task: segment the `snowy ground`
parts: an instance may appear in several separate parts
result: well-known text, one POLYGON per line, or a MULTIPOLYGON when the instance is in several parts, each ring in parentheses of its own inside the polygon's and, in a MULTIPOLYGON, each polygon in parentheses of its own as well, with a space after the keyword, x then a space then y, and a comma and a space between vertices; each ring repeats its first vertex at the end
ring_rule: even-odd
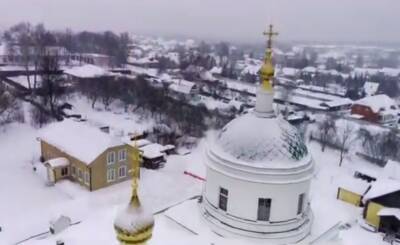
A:
MULTIPOLYGON (((94 244, 117 245, 112 224, 117 211, 127 204, 130 192, 130 185, 129 181, 91 193, 83 189, 78 185, 65 180, 52 187, 46 186, 44 180, 32 167, 39 157, 39 143, 36 138, 40 131, 26 124, 13 124, 0 131, 0 152, 2 156, 0 176, 0 225, 3 229, 0 233, 0 244, 14 244, 28 237, 48 230, 49 220, 60 214, 71 216, 73 222, 82 222, 55 236, 44 235, 21 244, 54 245, 56 240, 62 239, 69 245, 94 244)), ((154 236, 150 243, 159 245, 174 244, 213 244, 217 245, 250 244, 245 241, 234 241, 223 239, 208 231, 206 236, 198 236, 174 222, 161 211, 191 198, 201 193, 202 181, 184 174, 185 169, 201 177, 205 177, 202 154, 204 141, 187 156, 170 156, 164 169, 155 171, 143 170, 140 185, 140 191, 143 203, 157 213, 154 236)), ((349 229, 341 232, 339 236, 343 245, 376 245, 383 244, 381 235, 363 230, 356 221, 361 219, 361 209, 336 200, 337 188, 340 177, 351 175, 353 169, 366 164, 354 156, 348 157, 342 167, 338 168, 339 154, 329 149, 322 153, 318 144, 311 142, 309 147, 314 157, 318 169, 312 185, 311 202, 315 217, 315 221, 309 242, 339 222, 348 222, 353 226, 349 229)), ((108 124, 126 131, 131 131, 131 127, 144 129, 152 123, 141 120, 133 115, 125 115, 122 110, 112 112, 91 109, 89 104, 83 99, 77 99, 73 102, 76 111, 83 114, 91 121, 101 124, 108 124)), ((194 210, 182 211, 181 216, 195 217, 194 210)))
MULTIPOLYGON (((6 131, 0 132, 0 153, 4 156, 0 164, 3 169, 0 173, 0 191, 2 198, 0 205, 0 225, 3 229, 0 233, 0 244, 13 244, 28 237, 48 230, 48 223, 50 219, 56 217, 60 214, 65 214, 72 218, 73 222, 82 221, 82 223, 66 232, 65 240, 76 240, 74 230, 80 227, 91 229, 92 235, 96 234, 94 239, 103 239, 95 232, 101 230, 101 226, 106 228, 102 232, 109 230, 108 239, 98 243, 92 241, 87 244, 113 244, 104 242, 114 237, 111 222, 115 212, 129 201, 130 185, 129 181, 91 193, 85 190, 78 185, 68 181, 61 182, 52 187, 46 186, 45 181, 39 174, 33 171, 32 164, 39 158, 39 142, 36 141, 36 137, 40 130, 35 130, 27 125, 15 124, 7 127, 6 131), (110 223, 103 222, 110 219, 110 223)), ((193 163, 192 155, 185 156, 170 156, 164 169, 155 171, 149 170, 143 170, 141 176, 141 194, 143 203, 156 212, 198 195, 201 191, 201 184, 198 180, 183 174, 187 164, 193 163)), ((48 244, 43 241, 49 241, 49 245, 54 243, 52 238, 38 241, 29 241, 24 244, 48 244)), ((82 244, 82 240, 78 240, 77 243, 66 243, 69 244, 82 244)), ((89 239, 89 237, 82 237, 82 239, 89 239)), ((64 233, 60 236, 64 238, 64 233)))

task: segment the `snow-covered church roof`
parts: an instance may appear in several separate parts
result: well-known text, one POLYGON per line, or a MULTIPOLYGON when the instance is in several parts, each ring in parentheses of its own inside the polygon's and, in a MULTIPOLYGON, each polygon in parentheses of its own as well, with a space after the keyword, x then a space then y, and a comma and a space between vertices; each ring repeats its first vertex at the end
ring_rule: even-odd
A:
POLYGON ((280 118, 272 117, 260 117, 255 112, 251 112, 243 116, 236 118, 225 126, 218 136, 210 150, 221 157, 234 162, 255 167, 266 168, 294 168, 308 163, 309 155, 306 147, 297 130, 286 121, 280 118))

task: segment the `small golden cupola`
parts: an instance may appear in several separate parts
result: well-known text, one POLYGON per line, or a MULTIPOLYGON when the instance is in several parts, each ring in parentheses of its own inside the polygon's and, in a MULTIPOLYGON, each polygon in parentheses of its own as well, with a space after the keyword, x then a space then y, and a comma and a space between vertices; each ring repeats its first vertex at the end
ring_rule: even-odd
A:
POLYGON ((121 245, 129 245, 133 244, 138 245, 144 245, 147 241, 151 239, 154 225, 154 218, 151 212, 147 211, 144 206, 141 205, 138 195, 138 183, 139 171, 140 157, 139 150, 135 143, 132 156, 133 156, 132 167, 132 190, 131 199, 127 207, 118 214, 114 222, 114 228, 116 232, 118 239, 121 245))
POLYGON ((265 54, 264 62, 261 68, 260 73, 263 88, 267 90, 273 91, 272 90, 272 80, 274 76, 275 72, 275 70, 272 61, 272 40, 273 36, 277 36, 278 34, 279 33, 273 31, 273 25, 269 25, 269 30, 262 33, 266 36, 268 36, 266 53, 265 54))
POLYGON ((279 34, 273 30, 273 25, 269 25, 269 29, 262 34, 268 37, 267 42, 267 46, 264 61, 262 66, 260 70, 260 75, 261 85, 258 90, 257 93, 256 106, 255 110, 259 116, 265 116, 270 117, 273 113, 273 88, 272 84, 275 73, 275 71, 272 60, 272 52, 273 54, 272 45, 272 41, 273 37, 279 34))

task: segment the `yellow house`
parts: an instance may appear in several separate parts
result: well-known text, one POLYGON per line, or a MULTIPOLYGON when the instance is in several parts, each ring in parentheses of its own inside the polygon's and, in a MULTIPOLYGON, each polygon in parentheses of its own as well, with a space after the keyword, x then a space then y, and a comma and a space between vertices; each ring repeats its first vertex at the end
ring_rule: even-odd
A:
POLYGON ((67 179, 77 183, 92 191, 118 183, 130 179, 130 175, 132 163, 132 158, 131 158, 133 147, 110 135, 96 128, 89 126, 82 122, 77 122, 69 120, 65 120, 62 122, 51 124, 40 137, 41 152, 41 156, 47 171, 48 182, 53 183, 63 179, 67 179))
POLYGON ((397 219, 389 219, 385 217, 389 216, 385 210, 400 209, 400 181, 389 179, 383 178, 378 180, 372 184, 371 188, 364 197, 363 201, 365 205, 363 213, 363 216, 367 223, 373 227, 378 231, 387 232, 388 227, 391 229, 396 229, 392 232, 396 233, 396 234, 400 232, 400 225, 393 221, 397 219))
POLYGON ((370 188, 370 184, 368 182, 358 179, 351 177, 343 177, 337 181, 339 181, 339 183, 337 195, 337 199, 346 202, 355 206, 362 206, 362 199, 364 195, 368 190, 370 188))

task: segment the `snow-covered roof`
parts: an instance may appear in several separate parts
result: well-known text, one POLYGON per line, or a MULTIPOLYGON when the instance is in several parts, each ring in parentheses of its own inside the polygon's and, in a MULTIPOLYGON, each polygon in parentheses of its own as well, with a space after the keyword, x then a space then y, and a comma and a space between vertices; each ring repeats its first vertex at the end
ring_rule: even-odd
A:
POLYGON ((400 181, 393 180, 384 178, 378 178, 378 180, 374 182, 371 186, 371 188, 364 197, 363 200, 365 202, 368 200, 378 197, 388 194, 398 191, 400 191, 400 181))
POLYGON ((296 76, 298 74, 299 70, 300 69, 285 67, 281 69, 282 74, 288 76, 296 76))
POLYGON ((302 71, 308 73, 316 73, 317 72, 317 68, 315 67, 310 66, 303 68, 302 71))
POLYGON ((298 95, 296 94, 297 92, 288 97, 285 96, 283 91, 278 89, 276 89, 276 91, 274 95, 274 99, 283 100, 294 104, 303 106, 314 109, 320 110, 324 110, 328 109, 324 106, 321 106, 321 103, 325 101, 322 100, 317 98, 313 98, 308 96, 298 95))
POLYGON ((210 147, 210 150, 220 157, 229 161, 240 162, 241 164, 264 168, 291 168, 308 163, 309 154, 306 146, 295 128, 286 121, 282 119, 273 117, 267 118, 257 116, 254 111, 233 120, 224 127, 210 147))
POLYGON ((154 77, 157 75, 157 70, 152 68, 145 68, 129 64, 125 66, 132 72, 136 74, 143 74, 154 77))
POLYGON ((257 75, 260 70, 261 66, 261 64, 245 64, 243 71, 242 69, 242 74, 248 74, 257 75))
POLYGON ((49 126, 45 128, 40 136, 41 139, 70 155, 82 161, 87 164, 89 164, 93 161, 103 152, 108 148, 122 145, 124 144, 120 140, 105 133, 96 128, 90 126, 84 123, 66 119, 65 121, 50 124, 49 126))
MULTIPOLYGON (((29 83, 28 81, 28 77, 25 75, 20 75, 22 76, 9 77, 9 79, 25 87, 26 88, 30 87, 29 86, 33 87, 34 83, 34 75, 30 75, 29 78, 29 83)), ((41 82, 41 77, 39 74, 36 79, 37 79, 37 87, 39 87, 39 85, 41 82)))
POLYGON ((51 159, 47 161, 46 160, 46 164, 47 164, 51 167, 55 168, 60 167, 64 167, 69 165, 69 160, 67 158, 61 157, 59 158, 57 158, 51 159))
POLYGON ((195 83, 188 81, 184 80, 180 80, 178 81, 174 81, 169 87, 169 89, 175 92, 181 93, 184 94, 190 94, 192 90, 195 85, 195 83))
POLYGON ((396 77, 400 75, 400 69, 396 68, 383 68, 379 71, 385 75, 389 76, 396 77))
POLYGON ((377 92, 379 87, 379 83, 367 81, 364 85, 364 89, 365 93, 369 96, 375 95, 377 92))
POLYGON ((397 218, 399 221, 400 219, 400 209, 396 208, 383 208, 378 212, 378 216, 393 216, 397 218))
POLYGON ((98 66, 93 65, 89 64, 84 64, 86 65, 71 68, 64 71, 65 74, 67 74, 71 75, 75 77, 82 78, 91 78, 105 76, 110 76, 111 74, 106 70, 98 66))
POLYGON ((143 157, 150 159, 158 158, 163 156, 164 146, 163 146, 159 144, 156 143, 152 144, 146 145, 142 147, 139 149, 143 151, 143 157))
POLYGON ((324 104, 331 108, 331 107, 335 107, 348 105, 352 105, 353 103, 353 101, 351 99, 347 98, 338 98, 336 99, 331 101, 323 102, 323 104, 324 104))
POLYGON ((209 71, 213 74, 221 74, 222 72, 222 67, 215 67, 217 66, 214 67, 209 71))
POLYGON ((218 80, 214 77, 210 71, 202 71, 200 74, 201 79, 207 81, 216 81, 218 80))
POLYGON ((378 74, 380 70, 379 69, 371 68, 356 68, 353 70, 353 74, 358 75, 374 75, 378 74))
POLYGON ((366 97, 362 99, 355 102, 355 104, 364 106, 369 107, 376 113, 383 112, 384 114, 388 114, 392 111, 393 113, 397 114, 397 107, 395 101, 388 96, 384 94, 379 94, 381 95, 378 95, 366 97))
POLYGON ((257 88, 255 85, 247 83, 242 82, 235 80, 227 79, 222 80, 225 82, 228 89, 239 91, 247 92, 255 95, 256 93, 257 88))
POLYGON ((385 166, 382 173, 382 177, 394 180, 400 181, 400 163, 396 161, 390 160, 389 160, 385 166))
POLYGON ((371 185, 367 182, 360 179, 357 179, 353 177, 349 176, 342 176, 338 178, 337 177, 338 187, 352 192, 360 195, 364 195, 370 186, 371 185))

